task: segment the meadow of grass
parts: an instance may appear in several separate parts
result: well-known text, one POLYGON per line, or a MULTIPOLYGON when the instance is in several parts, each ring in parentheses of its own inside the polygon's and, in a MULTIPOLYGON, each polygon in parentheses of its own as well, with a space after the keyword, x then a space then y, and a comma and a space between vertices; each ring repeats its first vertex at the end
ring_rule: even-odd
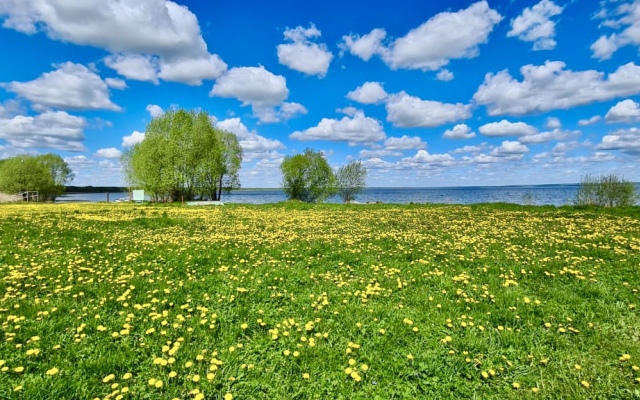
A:
POLYGON ((595 398, 618 399, 640 398, 640 276, 640 221, 635 210, 622 212, 507 206, 415 206, 271 205, 206 208, 102 204, 34 205, 1 205, 0 211, 0 399, 233 399, 595 398))

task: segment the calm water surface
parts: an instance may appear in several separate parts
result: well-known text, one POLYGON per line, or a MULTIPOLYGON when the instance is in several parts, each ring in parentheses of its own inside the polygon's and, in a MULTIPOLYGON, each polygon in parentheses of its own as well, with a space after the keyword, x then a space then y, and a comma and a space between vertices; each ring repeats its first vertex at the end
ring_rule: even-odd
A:
MULTIPOLYGON (((474 187, 420 188, 368 188, 358 196, 357 202, 376 202, 404 204, 415 203, 468 204, 502 202, 519 204, 540 205, 553 205, 557 206, 573 204, 579 184, 565 185, 474 187)), ((237 191, 229 195, 223 195, 222 201, 226 203, 241 203, 254 204, 275 203, 287 200, 281 189, 258 189, 237 191)), ((58 198, 58 202, 92 202, 107 201, 107 193, 70 193, 58 198)), ((128 197, 127 193, 109 193, 110 201, 128 197)), ((336 195, 327 202, 338 203, 342 201, 336 195)), ((640 185, 636 186, 640 189, 640 185)))

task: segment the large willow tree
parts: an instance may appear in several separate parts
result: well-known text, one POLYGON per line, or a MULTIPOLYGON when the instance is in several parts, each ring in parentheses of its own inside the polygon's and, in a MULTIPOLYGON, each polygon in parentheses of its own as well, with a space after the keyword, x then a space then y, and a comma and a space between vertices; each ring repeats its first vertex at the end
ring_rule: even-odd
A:
POLYGON ((242 150, 235 135, 215 128, 208 114, 203 111, 187 111, 182 109, 169 111, 161 116, 155 118, 147 125, 145 139, 124 153, 122 161, 125 171, 125 176, 130 186, 144 189, 153 201, 190 200, 197 198, 219 200, 222 193, 240 187, 238 175, 242 160, 242 150))

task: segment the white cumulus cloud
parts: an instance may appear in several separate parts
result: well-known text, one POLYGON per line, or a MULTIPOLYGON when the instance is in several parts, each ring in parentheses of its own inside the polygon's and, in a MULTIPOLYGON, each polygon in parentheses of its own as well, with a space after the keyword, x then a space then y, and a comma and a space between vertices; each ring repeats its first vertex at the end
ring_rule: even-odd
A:
POLYGON ((47 111, 41 114, 34 116, 17 115, 9 118, 0 118, 0 137, 14 147, 21 148, 43 148, 70 151, 84 151, 84 130, 87 121, 81 117, 70 115, 63 111, 47 111))
POLYGON ((452 104, 444 103, 436 101, 424 100, 417 97, 408 95, 405 91, 396 94, 390 95, 386 103, 387 117, 387 121, 392 122, 395 126, 404 127, 434 127, 448 123, 469 118, 471 114, 469 106, 460 103, 452 104))
POLYGON ((511 29, 506 35, 510 37, 518 37, 521 41, 533 42, 533 50, 550 50, 556 47, 556 41, 554 40, 555 32, 555 22, 550 19, 562 13, 563 9, 550 0, 543 0, 531 7, 525 8, 519 16, 511 20, 511 29))
MULTIPOLYGON (((590 47, 593 53, 593 57, 602 60, 610 59, 617 50, 628 45, 640 46, 640 1, 625 2, 620 4, 612 10, 603 9, 595 16, 606 19, 601 23, 601 27, 613 29, 617 31, 607 35, 602 35, 590 47)), ((616 4, 614 1, 609 3, 616 4)))
POLYGON ((333 54, 328 50, 326 45, 313 42, 313 39, 321 37, 321 32, 312 23, 309 28, 304 28, 300 26, 292 29, 287 29, 284 34, 285 37, 289 42, 277 46, 278 59, 279 63, 307 75, 317 75, 320 77, 325 77, 330 64, 333 58, 333 54))
POLYGON ((469 139, 473 138, 477 135, 472 131, 470 127, 465 124, 458 124, 451 129, 444 131, 443 138, 456 140, 469 139))
POLYGON ((600 144, 596 145, 596 149, 607 150, 621 150, 622 152, 634 155, 640 155, 640 129, 634 127, 629 129, 623 129, 615 131, 604 136, 600 144))
POLYGON ((411 30, 404 36, 396 39, 387 45, 382 42, 386 37, 386 32, 382 29, 375 29, 365 36, 351 35, 343 37, 342 47, 366 61, 376 54, 392 69, 408 69, 437 70, 448 64, 451 59, 472 58, 479 54, 479 45, 487 42, 489 36, 496 24, 502 20, 502 16, 490 7, 486 1, 481 1, 471 5, 467 8, 456 12, 443 12, 434 16, 418 27, 411 30))
POLYGON ((522 115, 558 109, 566 109, 595 102, 608 100, 618 97, 633 95, 640 93, 640 67, 631 62, 621 66, 614 72, 605 77, 604 73, 593 70, 577 71, 565 70, 565 62, 555 61, 548 61, 543 65, 537 66, 529 64, 519 68, 524 80, 518 81, 511 76, 506 69, 496 74, 488 73, 483 83, 472 97, 478 105, 486 105, 489 115, 522 115))
POLYGON ((354 101, 364 104, 374 104, 379 102, 385 99, 388 95, 382 86, 379 82, 366 82, 352 91, 347 94, 347 98, 354 101))
POLYGON ((154 104, 150 104, 148 105, 147 105, 146 109, 150 114, 152 118, 155 118, 163 115, 164 114, 164 110, 159 106, 154 104))
POLYGON ((95 156, 102 158, 109 159, 115 159, 120 158, 121 154, 122 155, 121 151, 117 149, 112 147, 113 148, 104 148, 100 149, 95 152, 95 156))
POLYGON ((512 122, 505 120, 500 120, 502 121, 489 123, 479 127, 479 130, 483 135, 493 137, 516 136, 534 135, 539 132, 536 128, 523 122, 512 122))
POLYGON ((415 136, 411 137, 406 135, 401 136, 403 137, 390 137, 385 140, 383 147, 387 150, 395 150, 393 151, 402 150, 421 149, 425 149, 428 144, 419 137, 415 136))
POLYGON ((278 120, 274 115, 273 108, 282 103, 289 96, 289 91, 286 84, 286 80, 283 76, 275 75, 267 70, 262 66, 257 67, 243 67, 233 68, 229 70, 218 79, 210 92, 211 96, 230 98, 235 98, 241 101, 244 106, 251 105, 255 115, 264 122, 274 122, 278 120))
POLYGON ((288 136, 292 139, 305 141, 320 140, 337 141, 348 142, 349 144, 373 142, 385 139, 386 137, 382 125, 378 120, 365 116, 362 111, 351 117, 346 116, 340 119, 323 118, 317 126, 309 128, 303 131, 297 131, 288 136))
POLYGON ((69 62, 55 66, 56 70, 44 73, 37 79, 27 82, 9 82, 4 88, 30 101, 38 108, 54 108, 70 110, 93 110, 104 109, 118 111, 122 109, 110 100, 109 85, 96 74, 83 65, 69 62))
POLYGON ((609 123, 624 122, 628 123, 635 122, 640 120, 640 104, 630 99, 625 100, 621 101, 609 109, 605 116, 605 120, 609 123))
POLYGON ((131 147, 143 141, 145 136, 145 133, 137 131, 133 131, 131 135, 125 136, 123 138, 121 146, 125 148, 131 147))
POLYGON ((563 130, 558 128, 550 131, 541 132, 541 133, 525 135, 520 137, 518 141, 525 144, 537 144, 551 141, 566 140, 570 140, 575 139, 580 136, 581 132, 579 131, 573 131, 563 130))
POLYGON ((437 73, 436 78, 437 79, 441 81, 447 82, 453 80, 454 78, 454 74, 450 71, 447 69, 442 69, 437 73))
POLYGON ((216 127, 236 135, 243 150, 243 161, 246 162, 258 159, 275 159, 283 156, 275 150, 284 149, 283 143, 278 140, 266 138, 253 131, 249 130, 240 118, 235 117, 215 122, 216 127))
POLYGON ((106 66, 114 70, 120 75, 132 80, 151 82, 158 85, 157 61, 151 57, 146 55, 132 54, 118 54, 106 57, 104 61, 106 66))
MULTIPOLYGON (((213 79, 219 73, 220 63, 214 61, 213 57, 219 60, 218 56, 209 54, 196 16, 187 7, 168 0, 121 0, 116 2, 99 0, 70 1, 66 0, 2 0, 0 4, 0 15, 4 20, 2 26, 28 34, 43 32, 52 39, 75 44, 97 47, 126 58, 151 56, 158 57, 161 64, 160 74, 168 80, 183 82, 189 84, 197 84, 203 79, 213 79)), ((106 63, 127 78, 155 82, 158 70, 155 65, 150 64, 155 68, 136 73, 130 62, 127 67, 119 60, 107 58, 106 63)))
POLYGON ((583 126, 587 126, 592 125, 598 122, 602 119, 599 115, 595 115, 587 119, 581 119, 578 121, 578 125, 583 126))
POLYGON ((514 141, 503 141, 501 145, 497 148, 492 151, 491 156, 501 157, 516 156, 521 156, 529 151, 528 147, 520 142, 514 141))

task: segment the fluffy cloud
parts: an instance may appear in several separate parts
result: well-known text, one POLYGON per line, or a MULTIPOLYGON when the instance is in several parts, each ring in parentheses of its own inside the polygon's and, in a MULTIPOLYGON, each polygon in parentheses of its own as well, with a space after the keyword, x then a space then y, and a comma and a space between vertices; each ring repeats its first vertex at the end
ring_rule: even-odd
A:
POLYGON ((284 145, 280 141, 266 138, 257 134, 255 131, 251 131, 241 122, 240 118, 230 118, 224 120, 218 121, 214 124, 218 128, 230 132, 236 135, 243 150, 244 155, 243 160, 245 162, 257 159, 273 159, 283 157, 275 150, 283 149, 284 145))
POLYGON ((374 104, 379 102, 385 99, 388 95, 382 86, 379 82, 366 82, 352 91, 347 94, 347 98, 354 101, 364 104, 374 104))
POLYGON ((151 56, 132 54, 119 54, 107 57, 104 61, 106 66, 117 71, 117 73, 127 78, 128 79, 149 82, 156 84, 159 83, 157 75, 157 60, 154 60, 151 56))
POLYGON ((215 122, 215 126, 218 128, 228 132, 234 133, 239 140, 245 139, 249 137, 250 133, 247 127, 241 121, 241 119, 236 117, 237 118, 231 118, 215 122))
POLYGON ((454 74, 450 71, 447 69, 442 69, 437 73, 436 78, 437 79, 441 81, 447 82, 453 80, 454 78, 454 74))
POLYGON ((634 127, 629 129, 623 129, 615 131, 604 136, 601 143, 596 146, 596 149, 607 150, 620 150, 626 153, 634 155, 640 155, 640 129, 634 127))
POLYGON ((382 126, 378 120, 365 116, 363 112, 360 112, 351 118, 346 116, 339 120, 335 119, 323 118, 317 126, 309 128, 304 131, 297 131, 288 136, 292 139, 307 141, 316 140, 343 141, 350 144, 372 142, 383 140, 386 136, 382 126))
POLYGON ((521 156, 529 151, 528 147, 519 142, 515 141, 503 141, 501 145, 497 148, 492 151, 491 155, 498 157, 521 156))
POLYGON ((631 122, 635 122, 640 120, 640 104, 630 99, 628 99, 619 102, 608 110, 607 114, 605 115, 605 119, 608 123, 625 122, 629 123, 631 122))
POLYGON ((113 148, 104 148, 100 149, 95 152, 95 156, 102 158, 109 159, 118 159, 122 155, 121 151, 117 149, 112 147, 113 148))
POLYGON ((268 71, 262 66, 258 67, 246 67, 232 68, 224 74, 217 80, 210 93, 211 96, 230 98, 235 98, 241 101, 245 105, 251 105, 255 115, 263 122, 273 122, 277 121, 273 111, 274 107, 282 103, 289 96, 289 91, 286 85, 286 80, 283 76, 275 75, 268 71))
POLYGON ((325 44, 317 44, 311 40, 320 37, 321 33, 312 23, 309 28, 298 27, 293 29, 288 29, 284 32, 284 36, 290 43, 281 44, 277 46, 278 61, 283 65, 307 75, 317 75, 323 78, 327 72, 333 56, 325 44))
POLYGON ((559 119, 555 117, 548 117, 545 123, 545 127, 548 129, 557 129, 561 127, 561 123, 559 119))
POLYGON ((459 124, 450 129, 445 131, 442 138, 458 140, 474 138, 476 136, 475 132, 472 132, 471 128, 465 124, 459 124))
POLYGON ((372 29, 371 33, 361 36, 355 35, 343 36, 343 40, 340 44, 341 49, 344 51, 348 50, 351 54, 359 57, 365 61, 368 61, 374 54, 383 54, 386 49, 382 43, 382 42, 386 36, 386 31, 383 29, 372 29))
POLYGON ((514 79, 506 69, 496 74, 490 73, 485 76, 484 82, 478 89, 473 97, 477 104, 486 105, 489 115, 522 115, 556 109, 566 109, 595 102, 608 100, 618 97, 640 93, 640 67, 632 63, 624 64, 605 78, 604 73, 593 70, 575 72, 570 70, 565 70, 565 63, 558 61, 547 61, 543 66, 525 65, 519 69, 524 79, 520 82, 514 79))
POLYGON ((427 145, 421 138, 416 136, 411 137, 404 135, 401 137, 390 137, 385 140, 383 147, 388 150, 402 150, 421 149, 425 149, 427 145))
POLYGON ((448 154, 431 154, 424 150, 419 150, 413 157, 402 159, 401 162, 402 163, 429 164, 433 166, 449 167, 455 165, 455 158, 448 154))
POLYGON ((392 122, 395 126, 404 127, 435 127, 444 124, 468 118, 471 116, 469 106, 460 103, 452 104, 443 103, 435 101, 423 100, 417 97, 411 96, 403 91, 396 94, 390 95, 386 103, 387 117, 387 121, 392 122))
POLYGON ((598 122, 602 119, 598 114, 587 119, 581 119, 578 121, 578 125, 583 126, 593 125, 594 124, 598 122))
POLYGON ((506 120, 502 120, 498 122, 489 123, 479 127, 479 130, 483 135, 493 137, 516 136, 534 135, 538 133, 536 128, 523 122, 516 122, 514 123, 506 120))
POLYGON ((121 147, 126 148, 131 147, 138 143, 142 142, 145 136, 145 133, 137 131, 133 131, 131 135, 127 136, 124 136, 122 142, 121 147))
POLYGON ((105 83, 111 88, 119 90, 123 90, 127 88, 128 87, 125 81, 117 78, 105 78, 105 83))
POLYGON ((523 13, 511 21, 511 29, 507 34, 508 37, 518 37, 521 41, 533 42, 533 50, 550 50, 556 47, 556 43, 554 39, 555 33, 555 22, 550 19, 562 13, 563 8, 558 6, 550 0, 543 0, 532 7, 524 8, 523 13))
MULTIPOLYGON (((60 0, 5 0, 0 3, 0 16, 4 17, 3 26, 31 35, 41 30, 52 39, 82 45, 98 47, 127 58, 143 55, 158 56, 163 67, 160 71, 167 79, 192 84, 196 84, 203 79, 212 79, 219 71, 220 63, 212 63, 214 55, 209 54, 196 17, 187 7, 168 0, 124 0, 116 2, 107 2, 100 0, 86 0, 79 2, 60 0)), ((107 62, 121 74, 131 79, 155 81, 157 71, 148 69, 145 74, 135 72, 134 68, 125 68, 122 63, 107 62)))
POLYGON ((42 114, 35 116, 16 115, 10 118, 0 118, 0 138, 8 142, 11 146, 21 148, 44 148, 71 151, 84 151, 84 129, 87 123, 84 118, 70 115, 62 111, 47 111, 42 114))
POLYGON ((152 118, 155 118, 163 115, 164 114, 164 110, 159 106, 154 104, 150 104, 148 105, 147 105, 146 109, 150 114, 152 118))
POLYGON ((570 140, 575 139, 581 135, 580 131, 570 131, 558 129, 553 129, 555 130, 522 136, 517 140, 521 143, 530 144, 537 144, 551 141, 566 140, 570 140))
POLYGON ((470 58, 476 57, 479 53, 479 45, 487 42, 488 38, 494 27, 503 18, 495 10, 491 9, 486 1, 481 1, 457 12, 443 12, 434 16, 418 27, 410 31, 404 36, 396 39, 387 46, 382 43, 387 33, 382 29, 375 29, 365 36, 351 35, 343 37, 342 47, 366 61, 376 54, 382 57, 383 61, 393 69, 408 69, 437 70, 448 64, 451 59, 470 58))
POLYGON ((6 84, 5 88, 32 102, 38 109, 53 108, 73 110, 93 110, 104 109, 118 111, 122 109, 111 101, 108 84, 96 74, 81 64, 68 62, 54 67, 58 68, 51 72, 44 73, 37 79, 27 82, 13 82, 6 84))
POLYGON ((621 31, 608 35, 603 35, 595 42, 590 47, 593 52, 593 57, 602 60, 610 59, 613 54, 620 48, 628 45, 632 45, 636 46, 640 45, 640 36, 638 33, 640 30, 640 1, 635 1, 618 5, 614 10, 609 10, 603 9, 596 17, 607 18, 600 25, 604 27, 616 29, 621 31))
POLYGON ((227 66, 218 55, 213 54, 197 58, 187 57, 179 58, 161 59, 159 63, 159 71, 157 76, 166 81, 179 82, 194 86, 202 85, 203 80, 211 80, 216 79, 226 71, 227 66))

